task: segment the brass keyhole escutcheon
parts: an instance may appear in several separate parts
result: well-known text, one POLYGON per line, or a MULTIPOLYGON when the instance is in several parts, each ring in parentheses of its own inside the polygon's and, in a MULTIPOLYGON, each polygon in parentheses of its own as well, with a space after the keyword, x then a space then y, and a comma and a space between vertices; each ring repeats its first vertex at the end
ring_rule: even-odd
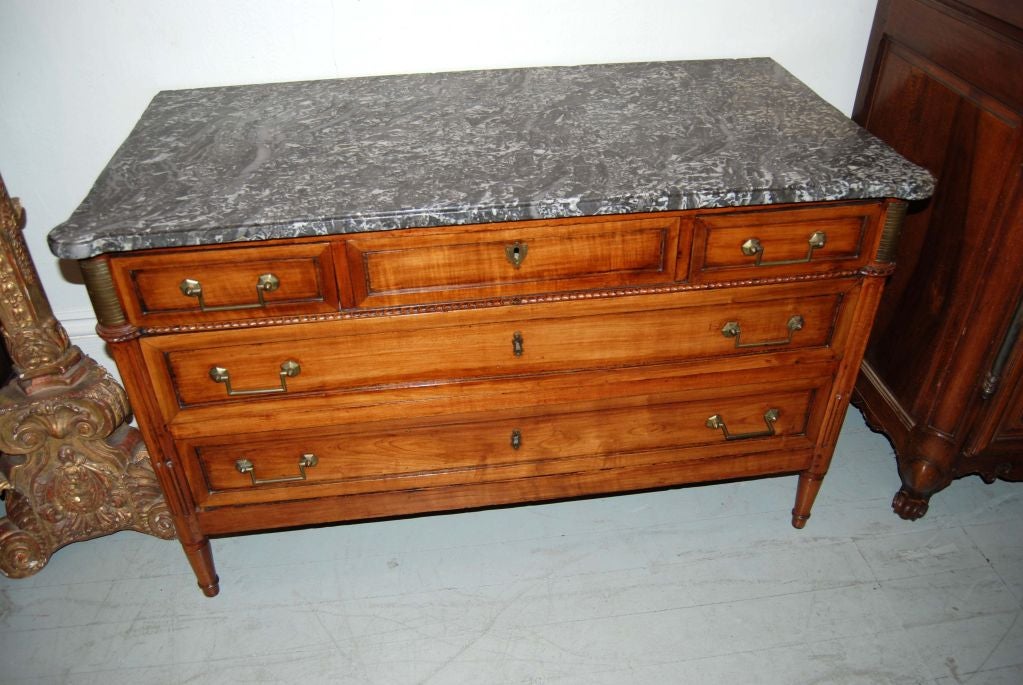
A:
POLYGON ((518 241, 505 247, 506 260, 516 269, 520 268, 527 255, 528 249, 528 244, 518 241))
POLYGON ((522 356, 524 352, 524 340, 521 332, 516 331, 513 335, 512 341, 513 345, 513 354, 518 357, 522 356))

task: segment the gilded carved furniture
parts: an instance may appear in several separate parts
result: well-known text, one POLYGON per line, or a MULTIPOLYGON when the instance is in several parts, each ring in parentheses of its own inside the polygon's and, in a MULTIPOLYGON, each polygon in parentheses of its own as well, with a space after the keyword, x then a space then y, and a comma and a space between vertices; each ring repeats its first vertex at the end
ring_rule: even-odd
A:
POLYGON ((181 542, 206 595, 219 591, 208 537, 256 530, 620 492, 742 477, 799 474, 792 524, 803 527, 829 464, 891 257, 906 200, 928 196, 933 179, 837 113, 769 59, 434 74, 167 92, 159 94, 74 216, 49 236, 56 255, 81 261, 103 336, 110 343, 170 505, 181 542))
POLYGON ((6 516, 0 519, 0 571, 12 578, 26 577, 42 569, 58 547, 122 530, 134 530, 170 539, 174 537, 173 524, 138 433, 126 424, 130 411, 124 391, 104 369, 70 343, 65 331, 53 315, 21 233, 24 215, 18 203, 10 198, 0 178, 0 321, 15 376, 0 390, 0 488, 4 496, 6 516))
POLYGON ((853 118, 912 160, 940 178, 933 198, 908 218, 896 260, 900 265, 883 298, 856 391, 869 424, 886 433, 893 442, 903 483, 892 504, 897 514, 911 520, 926 514, 930 497, 960 477, 975 473, 990 482, 997 478, 1020 480, 1023 473, 1023 351, 1018 329, 1023 321, 1023 181, 1023 6, 1012 0, 883 0, 879 3, 853 118))

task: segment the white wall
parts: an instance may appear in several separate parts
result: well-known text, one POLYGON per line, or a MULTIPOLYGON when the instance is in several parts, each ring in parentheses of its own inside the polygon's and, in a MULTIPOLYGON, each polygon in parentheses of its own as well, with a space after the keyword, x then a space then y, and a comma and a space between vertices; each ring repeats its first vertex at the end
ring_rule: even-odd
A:
POLYGON ((27 241, 54 309, 77 344, 112 368, 92 330, 95 323, 83 286, 74 282, 76 269, 53 258, 44 239, 50 228, 67 218, 156 92, 175 88, 364 75, 500 67, 770 55, 835 106, 850 113, 876 0, 0 0, 0 170, 12 195, 20 197, 28 212, 27 241))

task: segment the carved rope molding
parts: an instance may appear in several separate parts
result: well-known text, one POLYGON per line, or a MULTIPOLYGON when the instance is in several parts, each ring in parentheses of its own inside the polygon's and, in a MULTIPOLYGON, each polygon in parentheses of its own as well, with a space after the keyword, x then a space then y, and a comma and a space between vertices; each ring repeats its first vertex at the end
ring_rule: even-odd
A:
POLYGON ((126 424, 131 412, 125 392, 108 372, 70 343, 65 330, 54 317, 21 234, 25 213, 9 196, 0 177, 0 317, 4 340, 14 365, 15 377, 0 390, 0 490, 4 495, 6 516, 0 519, 0 572, 11 577, 28 577, 43 568, 57 549, 70 543, 128 529, 166 538, 174 538, 174 524, 138 431, 126 424))

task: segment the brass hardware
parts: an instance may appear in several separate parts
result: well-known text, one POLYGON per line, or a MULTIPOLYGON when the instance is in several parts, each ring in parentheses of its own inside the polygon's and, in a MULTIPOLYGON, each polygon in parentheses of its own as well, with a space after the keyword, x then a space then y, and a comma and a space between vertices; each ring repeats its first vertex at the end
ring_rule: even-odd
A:
POLYGON ((742 253, 746 256, 756 256, 754 266, 774 266, 805 263, 811 262, 814 250, 819 249, 824 247, 827 239, 825 231, 815 231, 808 239, 808 250, 806 256, 802 258, 793 260, 762 261, 764 253, 764 248, 760 240, 755 237, 747 239, 741 246, 742 253))
POLYGON ((125 314, 117 298, 108 261, 100 257, 81 261, 79 263, 87 291, 97 316, 97 320, 99 324, 113 328, 119 327, 127 322, 125 314))
POLYGON ((720 415, 716 414, 708 418, 706 422, 707 427, 713 429, 720 429, 727 441, 765 437, 770 437, 775 435, 774 423, 776 422, 780 414, 780 410, 776 408, 770 408, 764 413, 763 418, 768 430, 755 432, 736 434, 731 434, 728 430, 724 420, 720 415))
POLYGON ((528 244, 516 241, 515 243, 505 246, 506 259, 515 269, 519 269, 522 263, 526 258, 528 250, 528 244))
POLYGON ((200 311, 207 312, 217 312, 265 308, 267 304, 264 298, 264 293, 276 291, 280 286, 280 279, 272 273, 260 274, 255 287, 258 301, 255 303, 235 305, 207 306, 204 300, 204 293, 202 284, 195 279, 187 278, 179 284, 179 289, 186 297, 197 297, 200 311))
POLYGON ((217 365, 209 369, 209 376, 215 382, 225 384, 228 396, 239 396, 263 394, 283 393, 288 391, 286 379, 298 376, 301 370, 299 363, 292 360, 287 360, 280 365, 280 386, 276 387, 244 390, 237 390, 232 387, 229 372, 226 368, 217 365))
POLYGON ((908 208, 908 203, 903 201, 893 201, 888 206, 885 217, 885 221, 882 231, 876 259, 878 262, 891 263, 895 261, 896 251, 903 224, 908 208))
POLYGON ((522 335, 520 332, 516 331, 513 335, 512 341, 513 345, 513 352, 514 356, 522 356, 524 351, 524 340, 522 335))
POLYGON ((790 317, 787 322, 787 326, 788 334, 786 338, 762 341, 750 342, 741 342, 741 327, 738 321, 729 321, 722 327, 721 332, 725 338, 735 338, 735 348, 749 348, 756 347, 786 345, 791 343, 795 332, 802 330, 805 324, 803 317, 797 314, 790 317))
POLYGON ((315 454, 307 453, 300 456, 298 463, 299 475, 268 479, 258 479, 255 475, 255 468, 253 463, 247 459, 238 459, 235 463, 235 467, 240 473, 249 475, 253 485, 258 485, 278 483, 306 480, 307 476, 305 469, 317 466, 318 462, 318 458, 315 454))
POLYGON ((986 374, 981 387, 981 397, 985 400, 990 399, 998 389, 1003 374, 1010 357, 1011 352, 1015 346, 1023 328, 1023 299, 1018 304, 1005 336, 1002 341, 992 366, 986 374))
POLYGON ((763 252, 763 248, 762 244, 758 238, 753 237, 746 240, 741 247, 742 251, 745 256, 752 256, 757 255, 759 264, 759 255, 763 252))
POLYGON ((521 431, 515 428, 511 433, 510 444, 512 449, 516 450, 520 449, 522 441, 521 431))

